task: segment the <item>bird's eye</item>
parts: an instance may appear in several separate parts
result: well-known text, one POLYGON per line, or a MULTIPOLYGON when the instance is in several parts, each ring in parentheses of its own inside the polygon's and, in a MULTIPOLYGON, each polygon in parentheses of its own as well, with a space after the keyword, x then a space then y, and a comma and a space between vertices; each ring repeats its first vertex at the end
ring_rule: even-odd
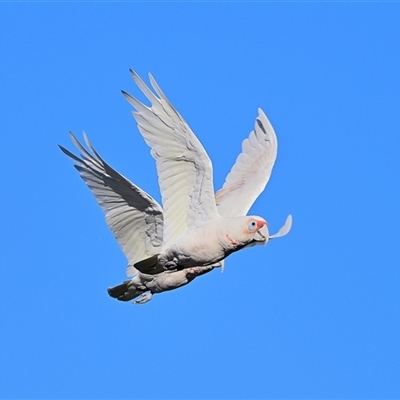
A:
POLYGON ((248 226, 248 230, 251 232, 254 232, 252 231, 256 230, 257 226, 256 220, 255 222, 254 220, 250 222, 248 226))

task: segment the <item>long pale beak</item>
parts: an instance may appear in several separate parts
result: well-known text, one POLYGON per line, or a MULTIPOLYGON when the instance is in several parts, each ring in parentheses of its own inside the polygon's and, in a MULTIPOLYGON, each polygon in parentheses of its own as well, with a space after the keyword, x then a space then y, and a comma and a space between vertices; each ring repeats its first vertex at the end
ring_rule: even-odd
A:
POLYGON ((258 220, 257 223, 257 230, 260 230, 262 228, 266 225, 268 225, 268 223, 264 220, 258 220))
POLYGON ((255 235, 254 236, 254 240, 257 242, 261 242, 265 243, 268 241, 269 237, 269 231, 268 226, 265 222, 257 231, 255 235))

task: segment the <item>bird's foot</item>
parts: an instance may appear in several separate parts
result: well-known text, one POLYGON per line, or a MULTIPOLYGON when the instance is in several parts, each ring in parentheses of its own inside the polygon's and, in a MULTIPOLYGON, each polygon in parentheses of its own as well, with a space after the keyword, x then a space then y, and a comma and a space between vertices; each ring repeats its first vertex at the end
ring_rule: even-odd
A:
POLYGON ((163 267, 165 272, 175 272, 178 268, 177 260, 172 260, 167 262, 166 262, 163 267))
POLYGON ((133 301, 134 304, 143 304, 151 300, 152 296, 152 293, 150 292, 145 292, 147 293, 143 293, 140 297, 133 301))

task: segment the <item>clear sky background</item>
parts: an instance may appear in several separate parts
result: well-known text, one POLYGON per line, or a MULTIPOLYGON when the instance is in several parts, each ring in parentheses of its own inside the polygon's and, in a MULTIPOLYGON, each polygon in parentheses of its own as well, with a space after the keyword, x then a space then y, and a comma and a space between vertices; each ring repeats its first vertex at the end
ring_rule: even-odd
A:
POLYGON ((400 398, 400 292, 399 189, 400 155, 400 3, 170 3, 0 3, 1 158, 0 398, 400 398), (67 133, 86 131, 97 150, 110 164, 156 198, 160 200, 155 165, 120 92, 121 88, 142 99, 127 69, 132 68, 145 78, 150 71, 202 142, 214 163, 215 187, 220 188, 254 122, 258 107, 262 107, 275 127, 279 140, 278 158, 269 184, 250 212, 266 217, 273 233, 291 212, 294 218, 293 230, 287 237, 229 256, 224 274, 216 270, 181 289, 156 296, 143 307, 119 302, 107 296, 106 288, 124 281, 126 260, 105 223, 101 209, 57 144, 73 149, 67 133))

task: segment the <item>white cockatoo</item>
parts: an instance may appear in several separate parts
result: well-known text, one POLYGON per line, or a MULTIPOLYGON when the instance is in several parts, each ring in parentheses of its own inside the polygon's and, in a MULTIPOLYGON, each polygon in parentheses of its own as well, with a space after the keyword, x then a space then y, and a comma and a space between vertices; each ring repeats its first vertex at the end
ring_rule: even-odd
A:
MULTIPOLYGON (((70 132, 71 140, 80 151, 82 158, 77 157, 60 145, 61 150, 76 162, 76 167, 82 178, 95 196, 106 216, 106 221, 129 261, 127 276, 138 276, 138 271, 143 274, 152 275, 168 272, 174 274, 184 269, 198 267, 221 266, 228 255, 245 247, 266 243, 270 239, 286 235, 291 227, 292 219, 290 214, 283 227, 274 235, 269 235, 267 222, 263 217, 246 215, 251 206, 267 184, 277 155, 277 139, 273 128, 263 111, 259 108, 254 129, 242 145, 242 151, 228 175, 222 188, 214 195, 212 164, 205 150, 186 122, 166 97, 150 74, 149 78, 155 93, 147 87, 137 74, 131 71, 133 79, 151 103, 150 108, 125 92, 124 96, 135 109, 133 115, 137 122, 139 131, 148 145, 156 162, 163 207, 158 204, 153 198, 108 165, 95 150, 84 133, 87 151, 70 132)), ((176 287, 182 286, 180 277, 176 276, 176 287)), ((117 297, 125 297, 120 292, 117 297)))

